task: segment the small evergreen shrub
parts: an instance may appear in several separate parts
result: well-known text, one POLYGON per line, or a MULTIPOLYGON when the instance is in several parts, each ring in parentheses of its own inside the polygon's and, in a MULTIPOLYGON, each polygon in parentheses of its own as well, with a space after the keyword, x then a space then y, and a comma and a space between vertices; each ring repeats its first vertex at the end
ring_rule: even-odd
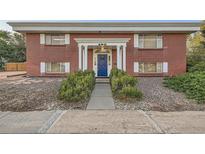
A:
POLYGON ((136 78, 131 76, 127 75, 127 73, 121 70, 115 68, 111 70, 110 77, 110 82, 113 95, 117 98, 123 98, 121 99, 132 98, 138 99, 142 98, 142 94, 137 88, 137 84, 138 82, 136 78))
POLYGON ((169 77, 164 79, 164 85, 167 87, 179 92, 184 92, 187 97, 187 98, 196 100, 199 103, 205 103, 205 72, 195 72, 191 73, 186 73, 186 74, 174 77, 169 77))
POLYGON ((130 98, 137 98, 139 101, 141 99, 143 95, 141 91, 140 92, 137 88, 129 86, 127 87, 123 87, 121 91, 119 93, 119 97, 123 99, 130 98))
POLYGON ((75 102, 84 101, 89 98, 95 85, 95 73, 92 71, 83 71, 85 72, 80 71, 78 72, 69 74, 67 77, 67 79, 62 81, 59 91, 59 99, 70 102, 75 102))
POLYGON ((196 64, 190 68, 189 69, 188 71, 191 72, 205 72, 205 62, 198 62, 200 63, 196 64))

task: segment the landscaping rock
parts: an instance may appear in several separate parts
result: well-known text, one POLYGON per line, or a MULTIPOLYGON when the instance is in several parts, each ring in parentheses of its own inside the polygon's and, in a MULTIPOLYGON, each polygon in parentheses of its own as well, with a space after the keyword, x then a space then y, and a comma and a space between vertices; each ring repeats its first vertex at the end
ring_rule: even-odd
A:
POLYGON ((162 111, 166 112, 171 111, 184 111, 188 110, 193 111, 204 111, 205 109, 205 104, 197 104, 195 101, 187 99, 184 94, 177 92, 175 92, 171 89, 167 88, 163 86, 163 78, 161 77, 138 77, 138 81, 139 81, 138 87, 143 93, 143 99, 140 101, 128 102, 130 101, 123 102, 115 99, 115 103, 116 109, 125 110, 139 110, 150 111, 148 110, 157 111, 162 111))
POLYGON ((64 78, 40 78, 34 77, 36 78, 20 77, 11 77, 13 78, 3 79, 5 80, 0 80, 0 111, 13 111, 20 112, 24 111, 45 110, 51 110, 56 109, 54 110, 82 109, 86 109, 87 103, 85 102, 77 102, 70 103, 61 101, 57 99, 58 91, 60 84, 63 79, 64 78))

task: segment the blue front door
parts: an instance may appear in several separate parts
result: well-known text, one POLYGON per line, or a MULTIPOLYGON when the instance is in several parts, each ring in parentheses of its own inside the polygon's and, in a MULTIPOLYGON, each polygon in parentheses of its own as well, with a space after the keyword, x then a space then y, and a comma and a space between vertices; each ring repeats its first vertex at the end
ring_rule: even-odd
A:
POLYGON ((100 77, 107 77, 107 54, 98 54, 98 66, 97 64, 98 70, 97 75, 100 77))

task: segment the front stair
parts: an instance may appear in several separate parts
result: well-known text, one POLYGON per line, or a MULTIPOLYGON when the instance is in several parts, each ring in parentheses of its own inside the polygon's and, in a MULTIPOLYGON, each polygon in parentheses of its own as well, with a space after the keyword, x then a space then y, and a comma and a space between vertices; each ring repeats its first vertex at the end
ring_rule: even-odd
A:
POLYGON ((101 84, 109 84, 110 82, 109 78, 98 78, 100 77, 96 78, 96 83, 101 84))

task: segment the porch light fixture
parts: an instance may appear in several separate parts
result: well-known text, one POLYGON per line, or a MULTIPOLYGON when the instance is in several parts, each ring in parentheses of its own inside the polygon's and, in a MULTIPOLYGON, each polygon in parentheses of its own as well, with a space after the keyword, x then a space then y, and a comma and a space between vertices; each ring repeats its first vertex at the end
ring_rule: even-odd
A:
POLYGON ((98 50, 101 52, 107 52, 107 48, 106 44, 105 44, 102 43, 98 45, 98 50))

